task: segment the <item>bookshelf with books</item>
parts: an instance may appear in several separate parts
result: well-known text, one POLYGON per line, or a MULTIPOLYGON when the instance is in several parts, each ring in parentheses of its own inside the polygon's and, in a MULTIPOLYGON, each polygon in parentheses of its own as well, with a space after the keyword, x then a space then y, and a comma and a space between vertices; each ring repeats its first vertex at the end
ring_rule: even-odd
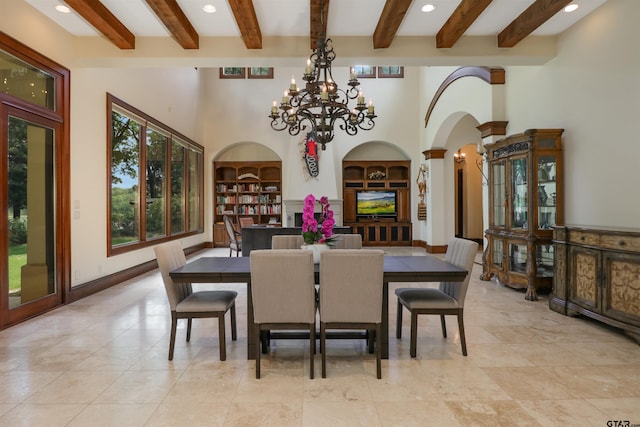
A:
POLYGON ((280 227, 282 223, 281 161, 246 162, 222 161, 214 163, 214 224, 213 237, 215 246, 228 246, 229 242, 224 226, 223 219, 225 215, 231 218, 237 229, 239 229, 239 218, 251 218, 254 224, 280 227))

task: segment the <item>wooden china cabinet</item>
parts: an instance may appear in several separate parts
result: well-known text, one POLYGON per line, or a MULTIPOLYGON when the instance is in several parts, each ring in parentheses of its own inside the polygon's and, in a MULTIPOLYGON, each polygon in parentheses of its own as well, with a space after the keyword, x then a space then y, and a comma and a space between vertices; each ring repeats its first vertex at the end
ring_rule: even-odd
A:
POLYGON ((501 283, 514 288, 526 288, 525 300, 537 300, 538 291, 549 292, 552 287, 554 265, 553 226, 563 223, 563 174, 562 129, 529 129, 522 133, 510 136, 486 146, 489 169, 489 227, 485 232, 488 243, 484 256, 482 280, 488 280, 495 276, 501 283))

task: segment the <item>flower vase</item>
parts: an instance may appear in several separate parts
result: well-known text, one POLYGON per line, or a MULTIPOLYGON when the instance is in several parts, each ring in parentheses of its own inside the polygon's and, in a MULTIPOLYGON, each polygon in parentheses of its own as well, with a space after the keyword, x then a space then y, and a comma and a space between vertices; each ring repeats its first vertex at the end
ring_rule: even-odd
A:
POLYGON ((330 249, 329 245, 322 243, 318 243, 314 244, 310 244, 310 245, 305 244, 300 247, 304 250, 308 250, 312 251, 313 255, 313 262, 316 264, 320 262, 320 256, 321 252, 325 251, 330 249))

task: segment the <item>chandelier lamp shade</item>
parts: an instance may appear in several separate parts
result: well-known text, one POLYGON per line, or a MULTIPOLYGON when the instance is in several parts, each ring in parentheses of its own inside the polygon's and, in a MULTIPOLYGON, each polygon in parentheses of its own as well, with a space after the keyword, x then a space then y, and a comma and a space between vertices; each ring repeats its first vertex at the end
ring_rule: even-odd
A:
POLYGON ((315 49, 308 59, 303 78, 305 84, 304 88, 298 88, 293 75, 289 89, 285 90, 279 106, 274 99, 269 117, 271 121, 271 127, 277 131, 287 130, 291 136, 299 135, 301 131, 313 132, 316 140, 321 146, 322 150, 326 150, 326 144, 333 140, 336 124, 349 135, 356 135, 359 130, 371 130, 375 125, 375 108, 371 99, 367 105, 354 69, 351 67, 348 89, 344 90, 339 88, 332 76, 332 63, 336 57, 331 40, 321 33, 315 49), (349 102, 355 100, 355 106, 349 108, 349 102))

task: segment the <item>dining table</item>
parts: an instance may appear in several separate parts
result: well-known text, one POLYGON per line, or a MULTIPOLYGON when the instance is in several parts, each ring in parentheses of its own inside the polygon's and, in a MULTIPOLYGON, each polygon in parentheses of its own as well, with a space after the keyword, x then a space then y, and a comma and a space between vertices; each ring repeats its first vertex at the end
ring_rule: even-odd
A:
MULTIPOLYGON (((436 256, 427 254, 426 256, 398 256, 384 255, 383 294, 381 336, 380 342, 382 358, 389 359, 389 282, 462 282, 468 273, 465 269, 447 262, 436 256)), ((251 292, 251 274, 249 257, 200 257, 170 272, 170 276, 175 283, 246 283, 247 289, 247 359, 255 359, 259 345, 259 340, 254 328, 253 307, 251 292)), ((315 277, 316 283, 320 283, 320 272, 319 265, 315 263, 315 277)), ((283 272, 283 280, 287 273, 283 272)))

